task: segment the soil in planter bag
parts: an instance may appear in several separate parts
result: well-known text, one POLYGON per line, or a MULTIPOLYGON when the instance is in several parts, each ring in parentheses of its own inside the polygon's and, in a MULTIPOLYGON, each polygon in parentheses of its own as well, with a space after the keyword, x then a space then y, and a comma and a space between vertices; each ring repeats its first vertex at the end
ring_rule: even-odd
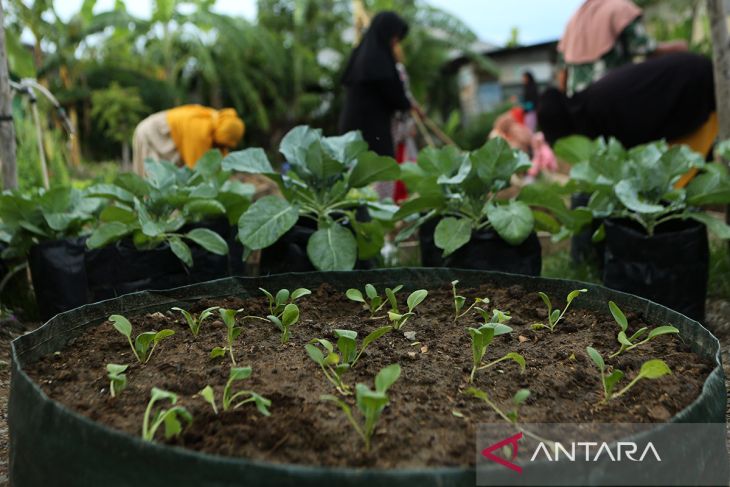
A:
POLYGON ((85 240, 81 238, 41 242, 31 247, 28 259, 35 294, 40 317, 45 321, 58 313, 72 309, 90 302, 87 287, 87 278, 84 255, 85 251, 85 240))
MULTIPOLYGON (((378 288, 402 282, 406 289, 449 287, 452 280, 457 279, 464 288, 491 282, 506 288, 519 284, 528 292, 540 291, 562 296, 579 287, 587 287, 589 292, 575 302, 574 307, 605 311, 607 300, 621 300, 624 309, 639 312, 652 323, 672 323, 679 328, 685 342, 694 352, 713 359, 715 366, 695 401, 670 420, 682 423, 725 423, 726 391, 718 341, 710 332, 693 321, 670 310, 631 295, 622 295, 593 284, 466 270, 408 269, 316 273, 271 276, 267 278, 233 278, 166 291, 139 293, 84 307, 55 318, 43 327, 14 341, 12 345, 12 385, 8 410, 10 434, 10 482, 17 487, 84 485, 112 487, 133 485, 191 487, 242 485, 316 487, 327 485, 366 487, 386 485, 405 485, 422 487, 473 486, 476 480, 474 468, 444 467, 387 470, 292 465, 217 456, 144 441, 137 437, 114 431, 58 404, 44 394, 23 370, 24 366, 67 346, 69 342, 113 313, 133 314, 166 310, 173 306, 187 307, 197 299, 215 299, 227 296, 259 296, 258 287, 278 289, 295 285, 314 289, 324 282, 341 291, 370 282, 378 288)), ((674 484, 692 486, 716 475, 727 475, 728 467, 724 427, 718 436, 689 436, 681 442, 683 450, 677 450, 666 462, 684 462, 683 451, 692 452, 696 461, 688 462, 674 484)), ((610 462, 601 469, 585 471, 581 476, 561 479, 555 477, 556 462, 544 462, 537 474, 544 472, 559 485, 588 485, 595 482, 596 476, 605 481, 612 475, 610 462)), ((514 472, 496 464, 489 473, 494 475, 494 485, 513 483, 514 472)), ((637 480, 651 479, 658 471, 638 469, 637 480)), ((343 422, 343 432, 350 434, 349 425, 343 422)))
MULTIPOLYGON (((309 219, 299 218, 298 223, 272 245, 262 250, 259 267, 259 275, 266 275, 290 272, 307 272, 316 270, 307 254, 307 244, 310 237, 317 229, 317 223, 309 219)), ((358 259, 355 264, 355 269, 370 269, 374 266, 372 261, 358 259)), ((359 221, 365 222, 371 219, 365 208, 358 208, 356 215, 359 221)), ((346 228, 352 228, 346 224, 346 228)))
POLYGON ((709 264, 709 252, 706 226, 692 220, 673 220, 658 226, 654 237, 648 237, 643 229, 632 221, 608 219, 605 223, 606 230, 603 281, 607 287, 638 295, 664 305, 699 321, 704 321, 709 264))
POLYGON ((527 275, 539 276, 541 272, 542 261, 541 256, 541 247, 535 231, 521 244, 514 246, 507 243, 491 229, 472 233, 471 241, 447 257, 442 257, 443 251, 435 246, 433 234, 438 220, 432 220, 421 226, 419 237, 421 248, 422 265, 426 267, 443 267, 499 271, 527 275))

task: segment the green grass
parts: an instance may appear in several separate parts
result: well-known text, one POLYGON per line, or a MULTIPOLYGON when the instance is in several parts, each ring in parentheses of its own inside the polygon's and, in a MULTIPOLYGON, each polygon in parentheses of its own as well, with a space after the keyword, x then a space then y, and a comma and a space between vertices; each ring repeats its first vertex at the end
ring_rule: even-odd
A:
POLYGON ((708 287, 708 296, 730 300, 730 248, 727 242, 717 241, 712 241, 710 245, 710 257, 708 287))

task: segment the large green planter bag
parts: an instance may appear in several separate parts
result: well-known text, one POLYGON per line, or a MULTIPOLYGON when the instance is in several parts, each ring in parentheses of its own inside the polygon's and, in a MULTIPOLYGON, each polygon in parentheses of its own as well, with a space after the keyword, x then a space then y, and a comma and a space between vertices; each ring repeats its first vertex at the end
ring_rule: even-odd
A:
MULTIPOLYGON (((574 302, 575 309, 604 310, 608 300, 621 301, 624 311, 641 313, 651 323, 671 323, 680 329, 682 338, 693 351, 714 363, 714 368, 706 378, 701 394, 688 406, 665 423, 654 424, 647 435, 651 437, 670 423, 725 423, 726 393, 718 340, 701 325, 663 306, 599 286, 566 281, 480 271, 441 269, 396 269, 386 270, 275 275, 263 278, 230 278, 163 291, 145 291, 82 307, 56 316, 36 331, 15 340, 12 345, 12 378, 8 417, 10 432, 10 480, 13 487, 90 486, 196 486, 358 486, 369 487, 393 485, 431 486, 474 486, 476 481, 475 468, 450 467, 386 470, 280 464, 206 454, 163 444, 150 443, 95 422, 51 399, 30 378, 25 368, 39 359, 65 349, 73 339, 116 313, 133 314, 167 310, 172 306, 183 306, 201 299, 212 299, 230 296, 260 296, 259 286, 269 289, 299 286, 315 289, 324 282, 340 292, 370 282, 380 289, 395 282, 404 284, 406 289, 447 287, 456 278, 464 288, 497 282, 500 287, 519 285, 529 292, 542 291, 563 296, 573 289, 586 286, 590 291, 574 302)), ((696 483, 710 475, 727 479, 728 467, 723 427, 719 435, 689 435, 682 440, 684 451, 693 453, 694 461, 683 464, 676 483, 696 483)), ((611 468, 593 468, 571 478, 557 478, 557 483, 586 485, 611 479, 611 468)), ((485 467, 493 485, 506 482, 511 471, 496 464, 485 467)), ((545 462, 535 466, 539 476, 552 476, 557 466, 545 462)), ((645 481, 658 473, 650 467, 640 467, 635 474, 645 481)), ((674 457, 665 459, 664 465, 679 465, 681 458, 674 457)))

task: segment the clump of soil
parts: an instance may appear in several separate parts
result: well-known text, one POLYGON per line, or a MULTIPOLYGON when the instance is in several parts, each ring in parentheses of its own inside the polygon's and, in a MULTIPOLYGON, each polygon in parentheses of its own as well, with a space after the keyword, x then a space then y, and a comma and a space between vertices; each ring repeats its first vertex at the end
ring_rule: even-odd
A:
MULTIPOLYGON (((471 344, 465 327, 477 325, 476 312, 453 323, 453 306, 450 288, 433 289, 403 330, 417 333, 412 341, 399 332, 389 333, 370 346, 356 366, 344 377, 351 386, 360 381, 372 388, 375 374, 384 366, 397 362, 402 366, 402 375, 389 391, 390 404, 382 414, 369 453, 364 453, 362 443, 336 405, 320 400, 320 395, 337 393, 303 348, 311 338, 333 338, 333 329, 357 330, 360 339, 387 322, 385 318, 371 320, 368 312, 325 284, 300 301, 301 321, 293 327, 291 340, 282 346, 278 330, 273 325, 255 320, 247 321, 234 351, 239 365, 252 365, 253 377, 234 386, 254 390, 272 401, 270 418, 260 415, 252 404, 216 416, 197 392, 210 383, 214 388, 219 402, 231 363, 227 358, 209 359, 211 348, 225 345, 225 328, 221 321, 205 322, 198 337, 193 337, 181 316, 170 311, 129 317, 136 333, 171 327, 177 334, 161 342, 148 365, 137 365, 126 340, 107 322, 89 330, 66 348, 28 367, 28 373, 52 398, 93 419, 133 435, 139 435, 144 411, 153 386, 176 392, 195 420, 173 444, 210 453, 276 462, 334 466, 362 466, 383 468, 475 465, 475 431, 478 423, 496 423, 502 420, 482 402, 464 393, 471 368, 471 344), (128 388, 112 400, 104 366, 109 363, 129 363, 128 388)), ((490 297, 492 307, 511 312, 513 333, 495 338, 484 360, 490 361, 514 350, 524 356, 528 367, 523 374, 512 361, 476 373, 474 384, 507 410, 513 394, 522 387, 532 392, 519 414, 525 423, 663 422, 691 403, 700 393, 704 381, 713 368, 712 362, 691 352, 689 346, 673 335, 664 336, 608 362, 627 373, 626 381, 634 377, 643 362, 654 357, 665 360, 674 374, 652 381, 642 380, 625 396, 600 406, 601 390, 598 373, 585 354, 586 345, 596 347, 605 357, 617 348, 616 336, 618 328, 608 312, 595 313, 578 308, 579 296, 555 332, 530 330, 530 323, 547 320, 545 306, 537 295, 516 286, 505 289, 483 284, 480 288, 459 290, 471 303, 474 297, 490 297)), ((266 298, 202 300, 190 306, 195 313, 212 305, 245 309, 247 314, 268 315, 266 298)), ((643 326, 658 326, 666 323, 646 323, 641 316, 627 312, 631 331, 643 326)), ((551 296, 553 303, 564 304, 564 296, 551 296)))

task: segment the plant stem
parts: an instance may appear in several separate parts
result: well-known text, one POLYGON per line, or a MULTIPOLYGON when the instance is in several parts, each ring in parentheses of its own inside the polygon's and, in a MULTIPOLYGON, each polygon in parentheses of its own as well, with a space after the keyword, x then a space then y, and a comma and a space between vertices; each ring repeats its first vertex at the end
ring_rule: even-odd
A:
POLYGON ((130 346, 136 358, 139 363, 143 363, 131 339, 131 336, 127 336, 130 346))
POLYGON ((143 439, 147 441, 151 441, 153 439, 149 437, 149 430, 148 432, 149 424, 149 418, 154 403, 155 402, 151 400, 148 404, 143 418, 142 433, 143 439))
POLYGON ((505 356, 498 359, 481 366, 476 370, 481 370, 492 366, 497 364, 498 363, 508 359, 510 358, 505 356))
POLYGON ((614 394, 613 394, 611 398, 616 398, 624 394, 625 393, 642 378, 642 374, 638 374, 629 384, 618 392, 614 394))

